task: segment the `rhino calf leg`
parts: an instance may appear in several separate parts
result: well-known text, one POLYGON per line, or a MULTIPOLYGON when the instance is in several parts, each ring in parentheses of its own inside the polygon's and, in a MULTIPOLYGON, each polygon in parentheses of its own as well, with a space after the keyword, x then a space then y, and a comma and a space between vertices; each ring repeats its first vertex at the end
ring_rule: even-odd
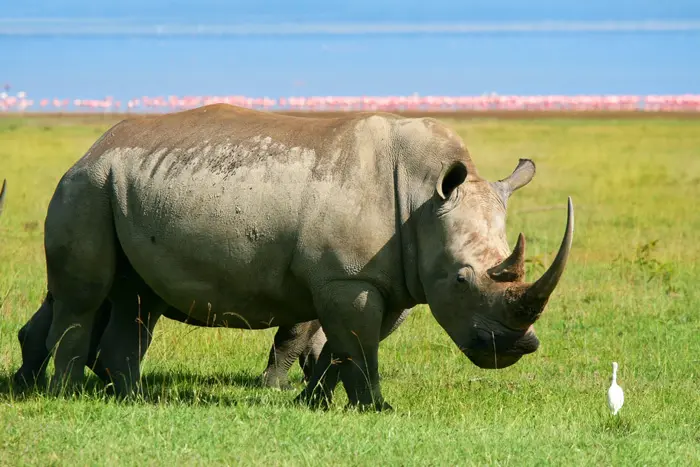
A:
POLYGON ((350 281, 346 282, 335 282, 321 289, 315 298, 322 327, 327 339, 311 379, 300 397, 315 405, 320 398, 330 399, 333 389, 333 380, 328 381, 328 376, 338 371, 348 396, 350 406, 356 406, 361 409, 385 410, 391 407, 384 401, 380 388, 378 369, 378 352, 383 314, 383 298, 377 289, 368 283, 350 281))
POLYGON ((304 375, 304 380, 308 382, 311 378, 314 372, 315 367, 319 360, 321 352, 327 340, 324 332, 319 323, 319 327, 318 328, 309 341, 306 347, 299 357, 299 364, 303 371, 304 375))
POLYGON ((318 320, 308 322, 300 323, 290 327, 281 326, 275 335, 274 342, 269 354, 268 364, 262 376, 263 385, 270 387, 284 389, 292 389, 288 379, 288 372, 292 365, 306 350, 313 336, 320 327, 318 320))

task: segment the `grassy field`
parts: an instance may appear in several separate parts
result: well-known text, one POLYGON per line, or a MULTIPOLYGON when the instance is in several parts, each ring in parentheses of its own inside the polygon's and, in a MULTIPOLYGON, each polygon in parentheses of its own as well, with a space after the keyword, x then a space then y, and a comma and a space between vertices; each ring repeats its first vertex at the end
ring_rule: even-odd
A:
POLYGON ((47 204, 61 175, 109 125, 109 120, 34 118, 0 120, 0 179, 8 178, 9 198, 0 221, 0 465, 152 464, 396 465, 700 465, 700 120, 647 119, 621 120, 564 119, 447 121, 463 136, 482 175, 492 180, 508 175, 521 156, 535 159, 539 171, 531 184, 515 194, 509 207, 508 236, 512 246, 519 231, 527 234, 530 279, 552 260, 564 229, 566 195, 572 195, 576 209, 576 233, 568 270, 537 327, 542 347, 510 368, 498 371, 480 370, 463 357, 425 307, 418 307, 404 326, 381 345, 380 362, 385 397, 396 409, 393 413, 363 414, 344 410, 346 396, 340 386, 335 404, 328 412, 314 411, 291 404, 302 385, 299 368, 293 368, 294 393, 264 389, 257 385, 274 331, 203 330, 162 320, 144 365, 146 393, 139 401, 118 402, 102 394, 96 378, 89 378, 86 393, 70 398, 52 398, 39 393, 19 394, 12 389, 10 377, 21 361, 16 332, 38 306, 46 287, 41 233, 47 204), (605 400, 613 359, 620 363, 619 380, 627 400, 618 419, 608 414, 605 400))

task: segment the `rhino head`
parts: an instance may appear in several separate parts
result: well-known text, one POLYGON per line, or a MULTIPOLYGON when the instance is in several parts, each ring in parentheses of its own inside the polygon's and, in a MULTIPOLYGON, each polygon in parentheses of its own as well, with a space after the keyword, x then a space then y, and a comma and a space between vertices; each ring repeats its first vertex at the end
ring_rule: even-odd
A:
POLYGON ((536 173, 533 161, 522 159, 508 178, 495 182, 489 182, 479 177, 471 161, 465 162, 458 161, 444 167, 437 181, 431 207, 422 218, 418 234, 420 251, 420 274, 427 301, 436 319, 462 351, 473 363, 482 368, 503 368, 514 364, 524 355, 536 351, 539 345, 533 324, 541 315, 565 268, 573 237, 573 206, 569 197, 567 222, 563 239, 557 255, 549 269, 534 283, 525 283, 525 236, 521 233, 511 254, 505 236, 506 207, 508 199, 513 192, 528 183, 536 173))

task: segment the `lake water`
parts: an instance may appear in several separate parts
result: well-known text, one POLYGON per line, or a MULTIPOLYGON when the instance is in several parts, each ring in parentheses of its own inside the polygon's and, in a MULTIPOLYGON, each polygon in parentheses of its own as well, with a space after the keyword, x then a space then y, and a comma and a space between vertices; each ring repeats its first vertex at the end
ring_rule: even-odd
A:
POLYGON ((406 1, 371 2, 364 0, 331 9, 326 2, 303 0, 290 7, 288 2, 272 1, 255 3, 206 0, 197 3, 166 0, 106 2, 39 0, 35 2, 11 2, 0 11, 0 83, 9 82, 14 90, 25 90, 33 97, 99 98, 109 94, 121 100, 143 95, 224 95, 239 94, 274 97, 296 95, 403 95, 415 93, 444 95, 513 94, 641 94, 700 93, 700 2, 688 0, 613 2, 594 0, 584 2, 534 0, 526 5, 516 0, 496 0, 492 2, 406 1), (544 20, 609 22, 612 32, 498 32, 474 34, 408 33, 297 34, 238 36, 213 36, 130 34, 132 26, 152 27, 156 25, 274 25, 334 24, 413 25, 466 23, 480 25, 521 23, 536 24, 544 20), (696 21, 696 27, 686 31, 622 31, 625 22, 647 20, 696 21), (87 24, 109 34, 70 34, 87 24), (47 36, 47 25, 63 25, 47 36), (17 33, 17 27, 24 25, 24 34, 17 33))

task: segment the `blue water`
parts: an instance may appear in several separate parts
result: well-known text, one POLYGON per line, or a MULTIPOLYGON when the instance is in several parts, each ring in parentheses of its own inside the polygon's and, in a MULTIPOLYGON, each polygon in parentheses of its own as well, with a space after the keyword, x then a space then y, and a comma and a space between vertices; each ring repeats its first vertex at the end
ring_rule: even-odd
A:
POLYGON ((151 20, 251 22, 326 21, 378 21, 387 22, 410 21, 496 21, 565 20, 700 19, 700 3, 696 0, 557 0, 366 0, 329 1, 325 0, 196 0, 129 0, 107 1, 83 0, 32 0, 26 1, 3 2, 0 15, 7 18, 48 17, 71 18, 98 18, 151 20))
POLYGON ((220 95, 241 94, 272 97, 298 95, 481 94, 487 92, 506 94, 700 93, 700 27, 686 31, 537 32, 470 34, 311 34, 228 36, 134 35, 119 29, 119 25, 166 25, 335 24, 455 23, 494 24, 551 20, 582 21, 613 21, 645 20, 700 21, 700 2, 695 0, 610 2, 598 0, 584 2, 499 0, 486 2, 393 0, 385 2, 353 1, 340 8, 325 1, 226 2, 222 0, 186 1, 150 1, 123 0, 109 5, 81 0, 57 2, 42 0, 26 5, 16 1, 0 9, 0 83, 9 82, 14 90, 25 90, 33 97, 89 98, 110 95, 121 99, 145 95, 220 95), (84 19, 102 21, 115 32, 105 36, 86 34, 73 37, 65 32, 84 19), (64 31, 48 36, 43 33, 46 18, 65 21, 64 31), (7 30, 18 23, 26 26, 21 35, 7 30))

